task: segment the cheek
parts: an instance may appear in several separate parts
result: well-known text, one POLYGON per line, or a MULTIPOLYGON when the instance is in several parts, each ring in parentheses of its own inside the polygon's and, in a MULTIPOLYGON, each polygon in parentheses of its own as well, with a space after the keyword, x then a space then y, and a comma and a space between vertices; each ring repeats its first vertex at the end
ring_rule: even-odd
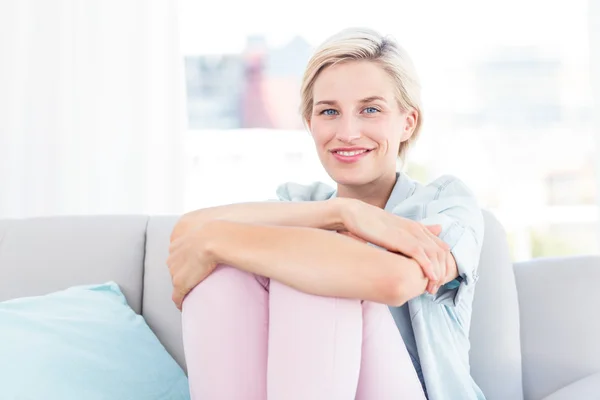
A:
POLYGON ((380 143, 385 143, 385 146, 389 149, 394 149, 394 151, 399 148, 403 133, 404 125, 396 119, 381 119, 373 122, 372 127, 372 139, 380 143))
POLYGON ((364 121, 366 122, 363 127, 363 131, 366 136, 370 139, 378 143, 379 145, 390 146, 393 144, 396 139, 394 133, 394 129, 392 125, 389 120, 383 119, 372 119, 374 120, 364 121))
POLYGON ((335 135, 335 131, 330 124, 326 123, 327 122, 315 120, 311 125, 310 131, 314 141, 318 145, 322 145, 327 143, 332 140, 335 135))

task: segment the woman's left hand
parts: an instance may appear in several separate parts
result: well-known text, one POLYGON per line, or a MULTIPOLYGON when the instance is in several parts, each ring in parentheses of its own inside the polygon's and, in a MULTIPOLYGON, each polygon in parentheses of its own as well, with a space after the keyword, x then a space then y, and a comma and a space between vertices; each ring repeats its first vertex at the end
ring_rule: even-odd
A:
POLYGON ((189 231, 178 237, 173 238, 169 250, 169 256, 167 260, 167 264, 171 275, 173 287, 172 299, 179 310, 181 310, 183 301, 186 295, 197 285, 201 282, 213 272, 217 265, 216 260, 211 256, 206 243, 207 237, 204 226, 190 231, 189 231))
MULTIPOLYGON (((426 289, 426 291, 432 294, 436 294, 439 289, 445 282, 448 278, 448 275, 456 271, 456 265, 452 256, 448 250, 447 252, 439 253, 437 255, 438 264, 440 269, 436 270, 436 273, 442 278, 438 281, 429 280, 426 289)), ((337 232, 339 233, 359 241, 363 243, 367 243, 367 241, 349 232, 349 231, 342 230, 337 232)), ((438 235, 441 231, 441 227, 437 226, 425 226, 425 227, 430 235, 438 235)))

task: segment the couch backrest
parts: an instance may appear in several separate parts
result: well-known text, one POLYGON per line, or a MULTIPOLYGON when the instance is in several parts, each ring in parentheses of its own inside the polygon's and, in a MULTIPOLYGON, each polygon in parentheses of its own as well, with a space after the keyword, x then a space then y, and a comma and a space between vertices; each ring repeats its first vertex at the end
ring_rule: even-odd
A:
POLYGON ((482 389, 488 400, 519 400, 523 399, 519 315, 519 306, 514 274, 505 231, 499 222, 491 213, 484 211, 485 225, 485 233, 479 269, 479 278, 475 291, 470 337, 471 341, 471 351, 470 356, 472 376, 482 389))
MULTIPOLYGON (((600 255, 562 258, 537 259, 515 265, 520 304, 524 391, 527 399, 540 399, 567 385, 600 371, 600 297, 597 292, 600 279, 600 255)), ((600 392, 594 392, 598 396, 592 398, 600 398, 600 392)))
POLYGON ((143 313, 145 319, 165 347, 181 366, 186 370, 183 349, 181 323, 181 314, 174 305, 171 298, 172 292, 171 280, 166 263, 171 232, 177 218, 166 217, 152 217, 149 222, 147 232, 147 249, 145 261, 143 313))
POLYGON ((92 216, 78 217, 74 216, 9 220, 0 220, 0 301, 20 297, 42 295, 76 285, 93 284, 114 281, 119 284, 131 307, 137 312, 141 312, 142 298, 142 283, 146 225, 149 220, 148 216, 92 216))

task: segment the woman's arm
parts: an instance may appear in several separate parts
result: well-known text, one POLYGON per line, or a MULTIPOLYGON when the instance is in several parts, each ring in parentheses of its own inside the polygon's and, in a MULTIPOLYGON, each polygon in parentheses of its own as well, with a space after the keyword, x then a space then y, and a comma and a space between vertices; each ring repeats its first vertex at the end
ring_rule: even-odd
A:
POLYGON ((200 248, 217 264, 227 264, 246 271, 274 279, 303 292, 324 296, 362 299, 397 306, 424 292, 428 281, 417 262, 409 258, 374 247, 340 234, 314 228, 258 225, 220 220, 215 220, 206 224, 194 235, 200 248))
POLYGON ((183 215, 176 224, 172 232, 171 241, 193 229, 211 220, 220 219, 243 223, 317 228, 331 230, 343 229, 342 215, 345 199, 338 198, 330 200, 303 202, 263 202, 232 204, 197 210, 183 215))

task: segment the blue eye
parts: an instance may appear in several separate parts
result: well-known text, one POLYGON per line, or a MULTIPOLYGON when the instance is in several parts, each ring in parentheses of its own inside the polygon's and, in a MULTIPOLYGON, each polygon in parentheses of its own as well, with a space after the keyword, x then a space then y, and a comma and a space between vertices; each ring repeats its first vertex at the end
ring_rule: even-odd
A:
POLYGON ((330 116, 336 115, 337 113, 337 111, 332 109, 326 109, 320 112, 322 113, 319 114, 330 116))
POLYGON ((377 108, 372 107, 368 107, 364 109, 364 112, 368 113, 368 114, 380 112, 379 111, 377 108))

